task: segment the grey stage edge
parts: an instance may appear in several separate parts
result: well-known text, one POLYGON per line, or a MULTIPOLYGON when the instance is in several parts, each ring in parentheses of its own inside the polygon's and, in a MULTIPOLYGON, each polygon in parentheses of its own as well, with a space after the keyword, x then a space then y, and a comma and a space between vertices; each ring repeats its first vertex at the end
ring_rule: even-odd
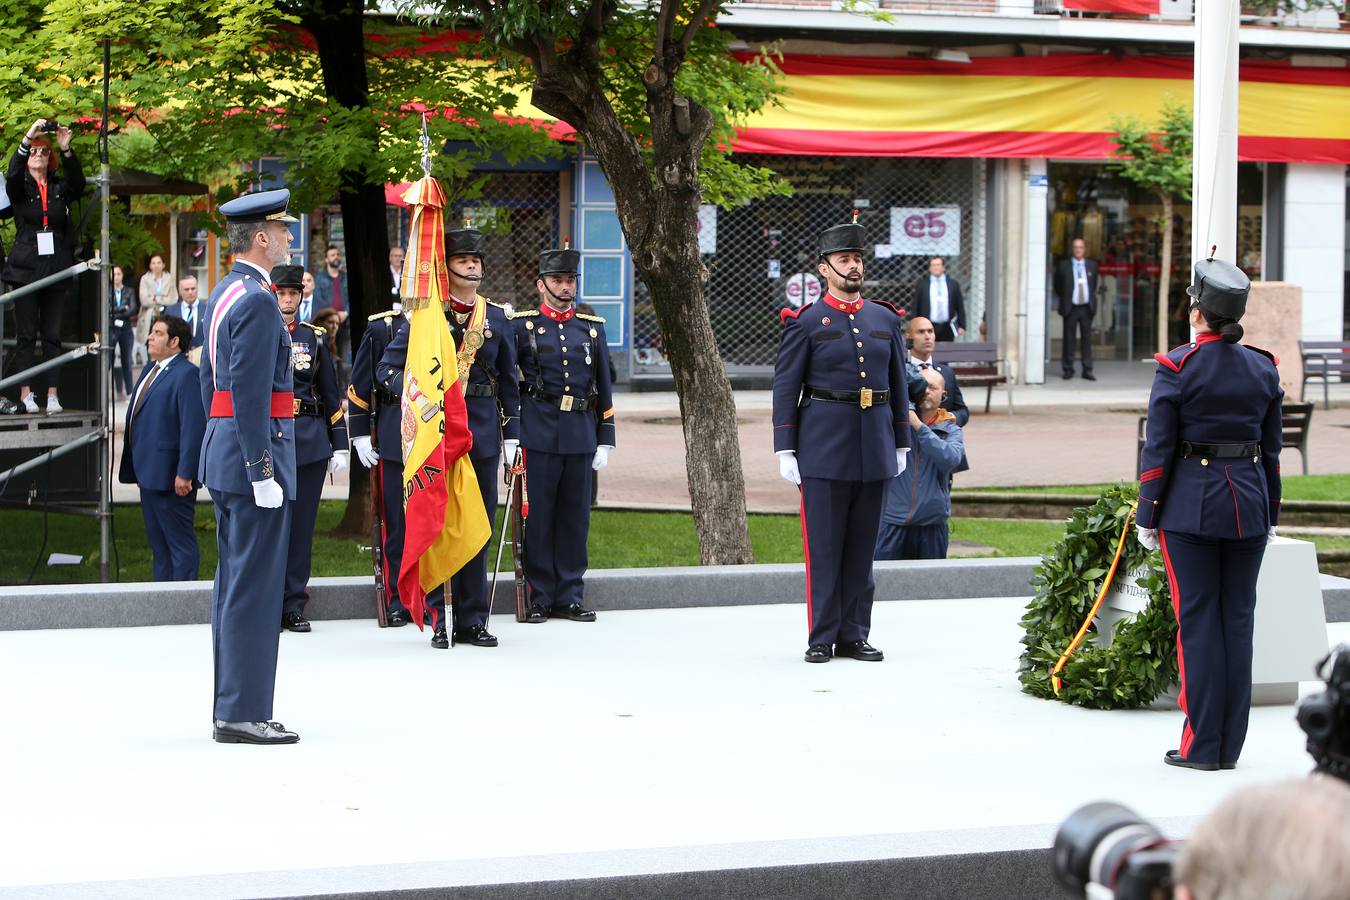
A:
MULTIPOLYGON (((133 583, 0 587, 0 631, 63 628, 94 628, 209 623, 211 581, 168 583, 133 583)), ((751 605, 804 601, 804 568, 800 564, 593 570, 586 575, 587 604, 600 611, 751 605)), ((1010 558, 880 562, 875 565, 878 601, 1029 596, 1031 576, 1038 558, 1010 558)), ((374 618, 374 591, 371 577, 330 577, 311 580, 308 616, 315 620, 374 618)), ((1323 575, 1321 583, 1328 622, 1350 621, 1350 579, 1323 575)), ((504 572, 494 597, 493 614, 511 616, 514 605, 513 575, 504 572)))
MULTIPOLYGON (((1056 823, 973 829, 589 852, 571 854, 191 876, 0 889, 0 900, 21 896, 26 900, 88 896, 109 900, 157 900, 163 898, 232 898, 242 900, 331 897, 346 900, 430 900, 444 898, 471 900, 660 900, 697 897, 703 900, 851 897, 939 900, 1054 900, 1069 897, 1054 881, 1050 850, 1056 823)), ((1191 817, 1155 820, 1166 834, 1188 836, 1196 821, 1191 817)))

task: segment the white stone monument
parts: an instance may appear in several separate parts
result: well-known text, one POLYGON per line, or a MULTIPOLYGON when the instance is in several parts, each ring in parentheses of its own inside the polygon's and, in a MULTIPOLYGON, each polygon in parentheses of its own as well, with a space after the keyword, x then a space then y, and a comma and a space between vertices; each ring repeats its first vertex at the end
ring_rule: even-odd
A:
MULTIPOLYGON (((1259 705, 1292 704, 1298 699, 1298 682, 1314 679, 1314 666, 1328 652, 1328 636, 1314 544, 1278 536, 1266 549, 1258 581, 1254 631, 1253 670, 1253 703, 1259 705)), ((1110 644, 1117 622, 1141 611, 1148 604, 1148 593, 1137 582, 1143 571, 1120 572, 1097 617, 1098 641, 1110 644)), ((1175 687, 1170 699, 1175 703, 1175 687)))

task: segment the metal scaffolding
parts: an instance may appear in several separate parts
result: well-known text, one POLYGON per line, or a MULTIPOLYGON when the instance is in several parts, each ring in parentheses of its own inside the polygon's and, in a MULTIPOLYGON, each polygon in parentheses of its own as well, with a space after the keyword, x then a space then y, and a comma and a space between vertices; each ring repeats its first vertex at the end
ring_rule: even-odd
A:
POLYGON ((107 326, 110 319, 110 286, 109 279, 111 176, 108 149, 110 56, 110 40, 104 39, 103 107, 99 131, 100 170, 95 180, 101 212, 100 252, 93 260, 77 263, 64 270, 0 295, 0 310, 7 303, 51 285, 75 278, 87 271, 99 271, 98 320, 101 324, 93 341, 0 380, 0 389, 16 384, 28 383, 33 376, 67 362, 93 354, 97 355, 97 385, 98 411, 92 422, 85 414, 53 416, 30 424, 23 447, 46 446, 53 448, 0 474, 0 495, 6 490, 12 478, 68 453, 94 443, 98 446, 98 496, 97 512, 100 534, 99 568, 101 582, 110 581, 109 567, 111 524, 111 481, 110 474, 112 425, 111 366, 113 351, 107 326), (65 441, 73 430, 77 435, 65 441))

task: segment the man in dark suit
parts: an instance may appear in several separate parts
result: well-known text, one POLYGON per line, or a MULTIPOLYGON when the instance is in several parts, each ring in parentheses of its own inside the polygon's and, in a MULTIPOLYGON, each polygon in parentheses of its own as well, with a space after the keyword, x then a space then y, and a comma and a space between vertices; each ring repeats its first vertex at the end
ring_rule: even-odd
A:
POLYGON ((939 373, 944 378, 946 397, 941 405, 954 416, 959 427, 964 428, 969 421, 970 413, 966 404, 956 375, 951 367, 933 359, 933 353, 936 341, 935 328, 931 321, 923 317, 916 317, 908 320, 908 330, 911 343, 911 360, 922 371, 930 368, 939 373))
POLYGON ((958 282, 945 273, 944 258, 935 255, 929 261, 929 274, 919 280, 915 287, 914 301, 909 312, 912 317, 922 317, 928 319, 934 327, 937 340, 950 342, 966 332, 964 307, 962 293, 958 282))
POLYGON ((1097 296, 1098 282, 1098 266, 1095 260, 1086 259, 1085 241, 1077 237, 1071 244, 1071 258, 1061 260, 1056 266, 1052 281, 1052 288, 1058 303, 1058 310, 1063 320, 1063 380, 1071 379, 1074 374, 1074 342, 1076 331, 1081 344, 1082 371, 1084 380, 1095 381, 1091 345, 1092 339, 1091 330, 1097 296))
POLYGON ((129 400, 119 481, 140 486, 141 507, 153 558, 153 573, 155 581, 190 581, 199 578, 199 552, 193 524, 198 483, 195 479, 205 424, 198 369, 183 356, 191 333, 183 319, 163 314, 154 320, 146 344, 151 362, 143 372, 129 400))
POLYGON ((166 307, 163 314, 181 319, 188 325, 191 338, 189 344, 183 348, 184 352, 201 347, 209 326, 209 317, 204 304, 200 303, 198 281, 194 276, 186 275, 178 280, 179 301, 166 307))

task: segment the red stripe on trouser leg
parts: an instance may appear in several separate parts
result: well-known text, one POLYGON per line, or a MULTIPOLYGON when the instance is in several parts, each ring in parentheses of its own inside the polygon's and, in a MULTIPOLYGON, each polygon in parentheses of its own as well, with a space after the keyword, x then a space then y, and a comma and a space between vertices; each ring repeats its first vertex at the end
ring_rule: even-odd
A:
POLYGON ((805 513, 804 498, 804 488, 799 484, 799 492, 801 496, 799 515, 800 515, 805 565, 806 589, 805 597, 808 616, 808 636, 813 631, 814 624, 811 595, 811 570, 809 542, 805 513))
POLYGON ((1160 531, 1159 535, 1162 554, 1168 580, 1174 614, 1177 621, 1177 651, 1180 686, 1178 706, 1186 717, 1179 749, 1181 756, 1186 757, 1194 740, 1194 733, 1191 727, 1187 708, 1186 681, 1179 608, 1180 598, 1179 583, 1168 551, 1165 532, 1160 531))

